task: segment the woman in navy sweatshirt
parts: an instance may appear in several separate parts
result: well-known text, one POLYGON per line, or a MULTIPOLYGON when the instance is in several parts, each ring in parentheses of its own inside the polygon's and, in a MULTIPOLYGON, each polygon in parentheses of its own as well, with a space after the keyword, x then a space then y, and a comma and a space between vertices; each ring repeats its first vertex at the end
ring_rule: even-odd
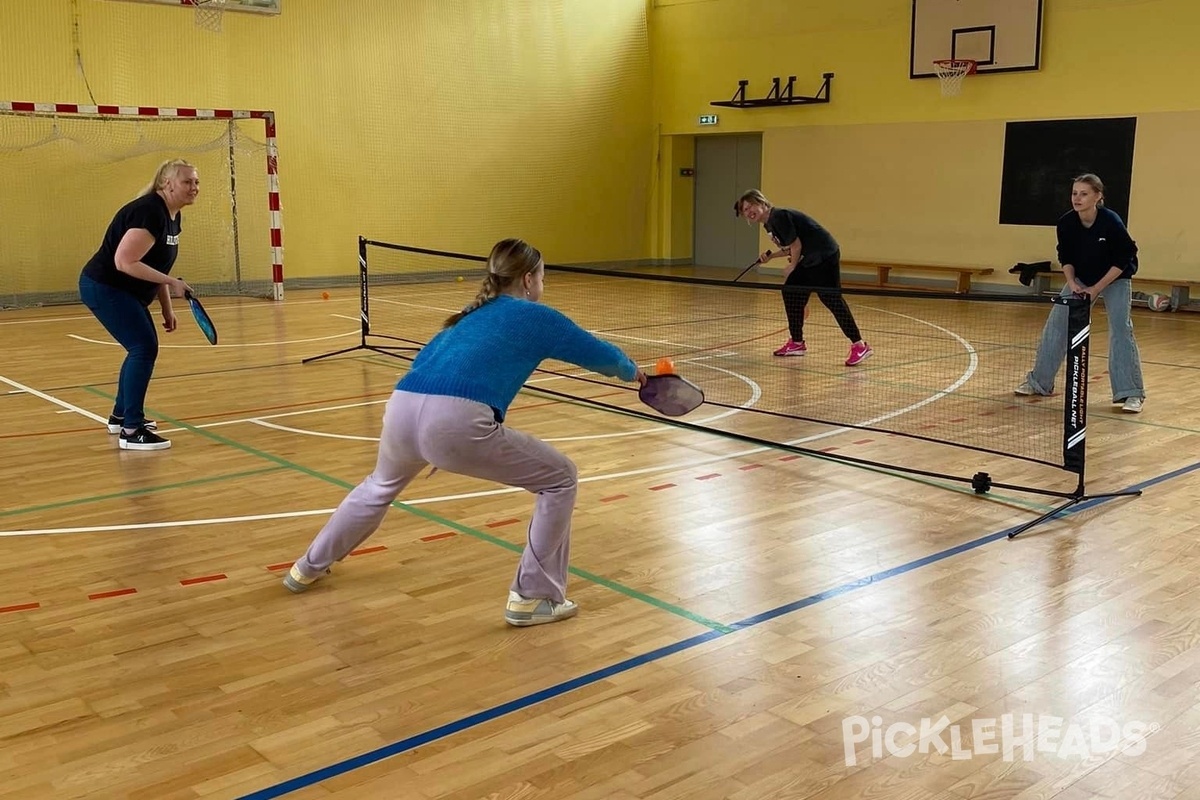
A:
MULTIPOLYGON (((1088 173, 1075 178, 1072 189, 1072 210, 1064 214, 1057 223, 1058 256, 1066 282, 1061 292, 1062 297, 1078 296, 1104 299, 1109 329, 1109 372, 1113 405, 1120 405, 1125 412, 1136 413, 1142 411, 1145 395, 1139 352, 1134 335, 1131 314, 1131 278, 1138 269, 1137 248, 1119 215, 1103 206, 1104 185, 1098 176, 1088 173)), ((1067 307, 1055 304, 1042 333, 1034 367, 1014 392, 1018 395, 1048 395, 1052 394, 1055 377, 1065 357, 1067 348, 1067 307)))
POLYGON ((644 384, 646 376, 621 349, 588 333, 562 313, 539 302, 543 291, 544 265, 539 251, 518 238, 497 242, 488 259, 488 272, 473 303, 446 320, 444 328, 418 353, 409 372, 400 380, 386 407, 376 469, 348 495, 283 581, 289 591, 303 592, 377 529, 392 501, 426 465, 526 489, 537 497, 526 545, 508 596, 505 618, 510 625, 525 626, 559 621, 575 615, 578 606, 566 598, 571 521, 577 492, 577 471, 570 459, 546 443, 502 424, 509 405, 531 374, 545 358, 569 362, 598 373, 644 384))

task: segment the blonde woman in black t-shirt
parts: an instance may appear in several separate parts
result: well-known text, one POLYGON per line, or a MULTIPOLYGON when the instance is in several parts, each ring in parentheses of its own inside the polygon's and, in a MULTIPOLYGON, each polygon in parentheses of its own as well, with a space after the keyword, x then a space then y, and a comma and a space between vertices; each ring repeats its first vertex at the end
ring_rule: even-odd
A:
POLYGON ((133 450, 158 450, 170 447, 170 441, 156 434, 157 424, 145 419, 144 402, 158 352, 158 336, 148 307, 156 298, 159 302, 164 330, 172 333, 178 324, 170 296, 182 296, 191 288, 182 280, 169 275, 176 259, 182 226, 181 208, 194 203, 199 191, 199 178, 195 167, 183 160, 170 160, 161 164, 153 180, 138 197, 117 211, 107 229, 99 249, 85 265, 79 280, 80 298, 109 333, 128 352, 120 371, 114 409, 108 420, 108 433, 119 435, 119 448, 133 450))

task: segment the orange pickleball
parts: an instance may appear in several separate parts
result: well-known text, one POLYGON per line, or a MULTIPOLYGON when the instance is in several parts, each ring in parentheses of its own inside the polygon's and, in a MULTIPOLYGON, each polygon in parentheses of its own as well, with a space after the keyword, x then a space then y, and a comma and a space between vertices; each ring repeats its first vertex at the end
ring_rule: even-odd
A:
POLYGON ((675 374, 675 368, 673 362, 670 358, 663 357, 659 359, 656 364, 656 374, 659 375, 675 374))

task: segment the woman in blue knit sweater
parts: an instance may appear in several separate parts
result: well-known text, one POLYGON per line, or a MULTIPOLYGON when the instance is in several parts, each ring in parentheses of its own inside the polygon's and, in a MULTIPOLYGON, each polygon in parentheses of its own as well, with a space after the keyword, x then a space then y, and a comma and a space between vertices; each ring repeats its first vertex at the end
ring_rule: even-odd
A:
MULTIPOLYGON (((1065 213, 1057 222, 1058 256, 1066 282, 1060 296, 1088 297, 1093 303, 1100 298, 1104 298, 1109 330, 1109 374, 1113 403, 1129 413, 1141 413, 1146 395, 1131 314, 1131 278, 1138 269, 1137 247, 1119 215, 1103 206, 1104 186, 1099 176, 1088 173, 1075 178, 1071 193, 1072 210, 1065 213)), ((1055 378, 1067 352, 1067 308, 1057 303, 1052 309, 1044 328, 1033 368, 1015 391, 1018 396, 1051 395, 1055 378)))
POLYGON ((577 471, 573 462, 548 444, 503 424, 508 407, 531 374, 545 358, 568 362, 599 373, 645 384, 645 375, 621 349, 588 333, 557 310, 539 303, 543 290, 544 266, 540 253, 522 240, 508 239, 495 244, 488 261, 488 273, 473 304, 446 320, 443 330, 422 349, 386 405, 376 469, 351 491, 285 578, 284 585, 293 592, 302 592, 376 531, 391 503, 426 465, 526 489, 537 497, 526 545, 509 594, 505 618, 510 625, 525 626, 559 621, 575 615, 578 606, 566 597, 571 522, 577 489, 577 471))

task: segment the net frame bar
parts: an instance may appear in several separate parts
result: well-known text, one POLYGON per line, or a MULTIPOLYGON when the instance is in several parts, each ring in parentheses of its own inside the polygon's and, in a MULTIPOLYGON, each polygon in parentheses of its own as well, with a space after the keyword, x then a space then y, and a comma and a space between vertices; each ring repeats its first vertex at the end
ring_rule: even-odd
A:
POLYGON ((147 106, 94 105, 60 103, 44 103, 21 101, 0 101, 0 114, 48 117, 89 118, 236 120, 241 119, 261 119, 264 124, 267 156, 266 165, 268 208, 270 219, 270 236, 272 299, 278 301, 284 300, 284 279, 281 208, 278 175, 278 157, 276 120, 275 111, 268 110, 211 109, 147 106))
MULTIPOLYGON (((1114 498, 1141 496, 1141 489, 1092 495, 1087 494, 1085 477, 1088 379, 1090 351, 1091 301, 1082 297, 1054 297, 1051 302, 1067 306, 1068 347, 1062 422, 1062 464, 1053 465, 1048 462, 909 433, 885 431, 894 435, 1053 466, 1077 476, 1076 488, 1067 492, 1031 486, 996 482, 987 472, 978 472, 970 477, 919 469, 813 449, 665 417, 528 384, 523 389, 665 424, 819 459, 969 484, 977 495, 998 488, 1063 499, 1067 502, 1007 533, 1008 540, 1083 503, 1095 503, 1114 498)), ((372 331, 370 322, 369 247, 487 263, 486 257, 371 240, 360 235, 358 241, 360 296, 360 344, 301 360, 304 364, 364 349, 410 361, 415 357, 404 353, 420 351, 424 342, 372 331), (376 339, 403 344, 378 344, 376 339)), ((780 290, 778 285, 733 282, 729 280, 635 273, 585 267, 545 264, 546 270, 598 276, 672 283, 780 290)), ((853 294, 931 299, 927 292, 884 289, 858 289, 853 294)), ((852 428, 864 427, 841 422, 785 415, 797 419, 852 428)), ((1045 297, 1023 296, 1006 299, 1044 304, 1045 297)), ((559 375, 552 370, 538 369, 539 373, 559 375)), ((590 379, 570 376, 580 380, 595 382, 590 379)))

